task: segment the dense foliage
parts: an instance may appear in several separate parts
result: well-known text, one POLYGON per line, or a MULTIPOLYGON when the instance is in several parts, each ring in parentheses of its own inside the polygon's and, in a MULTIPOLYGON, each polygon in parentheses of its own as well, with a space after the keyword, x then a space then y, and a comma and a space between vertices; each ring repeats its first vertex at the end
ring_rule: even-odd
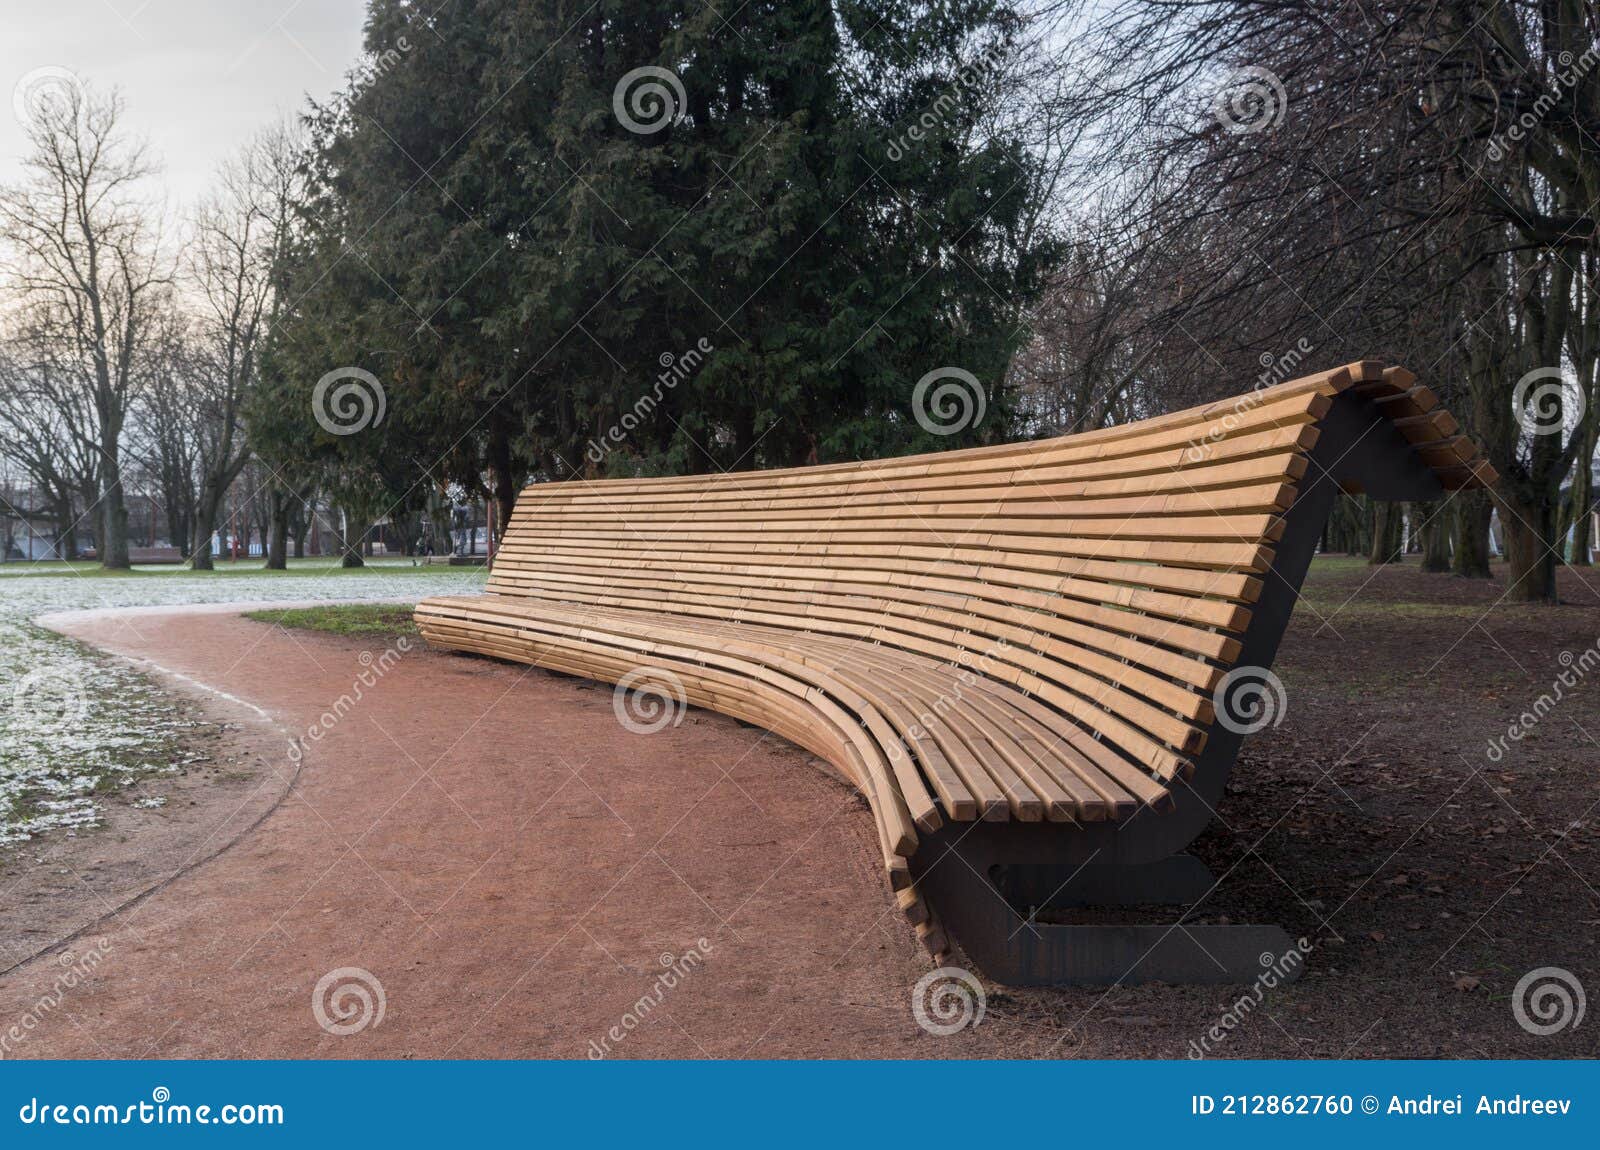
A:
POLYGON ((710 6, 673 0, 602 1, 574 20, 567 5, 546 0, 462 0, 441 36, 404 0, 374 0, 367 29, 371 66, 313 119, 312 191, 282 288, 289 303, 278 327, 256 422, 262 443, 305 444, 342 474, 353 498, 417 499, 428 482, 488 483, 503 501, 525 477, 704 471, 855 458, 997 438, 1006 432, 1005 366, 1024 336, 1021 320, 1048 245, 1031 226, 1041 191, 1035 161, 993 123, 991 72, 1010 49, 1016 18, 995 0, 880 4, 753 0, 729 24, 710 6), (973 373, 986 387, 987 415, 955 436, 933 437, 912 418, 911 395, 920 377, 947 365, 973 373), (330 368, 367 369, 384 388, 385 420, 355 435, 333 435, 311 420, 312 390, 330 368))

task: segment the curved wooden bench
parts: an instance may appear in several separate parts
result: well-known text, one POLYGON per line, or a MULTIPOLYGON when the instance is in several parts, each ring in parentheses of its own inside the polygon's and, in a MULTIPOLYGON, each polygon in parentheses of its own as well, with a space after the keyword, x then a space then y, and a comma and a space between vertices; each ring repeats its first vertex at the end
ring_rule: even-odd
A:
POLYGON ((1039 926, 1030 907, 1193 898, 1204 873, 1178 851, 1203 827, 1237 749, 1240 734, 1216 712, 1231 671, 1268 667, 1337 490, 1368 490, 1377 498, 1427 499, 1495 476, 1429 391, 1401 369, 1359 363, 1188 411, 1066 438, 871 462, 710 476, 533 484, 522 492, 484 596, 428 598, 415 613, 428 642, 612 682, 655 679, 667 693, 770 729, 826 760, 868 798, 899 905, 936 954, 947 944, 933 908, 991 975, 1012 982, 1208 977, 1198 946, 1227 979, 1255 976, 1266 928, 1201 927, 1140 936, 1148 928, 1039 926))

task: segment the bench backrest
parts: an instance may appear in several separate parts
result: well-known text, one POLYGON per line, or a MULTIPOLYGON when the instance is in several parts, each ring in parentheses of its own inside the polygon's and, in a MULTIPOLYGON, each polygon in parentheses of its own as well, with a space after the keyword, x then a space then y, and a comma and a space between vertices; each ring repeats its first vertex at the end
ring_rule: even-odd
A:
POLYGON ((1233 664, 1318 434, 1315 424, 1345 387, 1363 388, 1382 403, 1449 487, 1491 478, 1474 450, 1433 414, 1434 400, 1404 373, 1367 362, 1144 422, 1059 439, 851 464, 690 477, 539 483, 523 490, 488 584, 492 593, 702 617, 853 637, 972 667, 1028 692, 1073 719, 1161 781, 1186 773, 1213 720, 1213 690, 1233 664))

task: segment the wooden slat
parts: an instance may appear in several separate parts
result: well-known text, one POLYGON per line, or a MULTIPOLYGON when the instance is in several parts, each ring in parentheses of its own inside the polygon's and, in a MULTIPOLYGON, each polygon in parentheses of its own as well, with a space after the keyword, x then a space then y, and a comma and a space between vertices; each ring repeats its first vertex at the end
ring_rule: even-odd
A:
POLYGON ((943 931, 914 888, 907 863, 922 833, 972 819, 1095 823, 1171 806, 1171 786, 1191 772, 1215 718, 1210 694, 1236 659, 1326 414, 1346 390, 1389 419, 1448 490, 1494 482, 1495 472, 1429 390, 1402 369, 1363 361, 1146 421, 1051 440, 782 471, 533 484, 522 493, 483 596, 425 599, 415 616, 428 642, 612 682, 648 666, 680 683, 686 701, 762 725, 811 751, 867 796, 896 902, 923 936, 942 949, 943 931))

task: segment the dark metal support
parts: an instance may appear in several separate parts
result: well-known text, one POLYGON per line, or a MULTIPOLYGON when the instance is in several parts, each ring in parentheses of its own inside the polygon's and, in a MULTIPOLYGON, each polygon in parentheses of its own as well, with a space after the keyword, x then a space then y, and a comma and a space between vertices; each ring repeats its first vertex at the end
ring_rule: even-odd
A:
MULTIPOLYGON (((1191 778, 1172 787, 1173 807, 1159 814, 1143 808, 1120 824, 958 823, 924 836, 910 864, 913 876, 949 931, 986 975, 1011 985, 1108 984, 1154 981, 1201 983, 1250 982, 1294 946, 1285 932, 1276 926, 1188 925, 1187 917, 1212 888, 1208 872, 1182 851, 1211 820, 1244 735, 1214 723, 1191 778), (1030 916, 1039 908, 1144 906, 1182 903, 1191 907, 1163 925, 1041 925, 1030 916)), ((1320 537, 1343 485, 1355 485, 1377 499, 1422 501, 1444 494, 1436 476, 1372 402, 1347 391, 1334 397, 1279 541, 1234 666, 1271 668, 1320 537)), ((1282 979, 1299 974, 1298 961, 1282 979)))
MULTIPOLYGON (((1148 924, 1066 924, 1038 921, 1040 910, 1093 905, 1129 906, 1202 900, 1215 883, 1204 866, 1187 854, 1142 866, 1065 868, 1053 863, 1016 863, 1017 847, 1007 841, 1006 823, 951 824, 926 837, 913 862, 914 879, 974 963, 988 976, 1007 985, 1113 985, 1157 981, 1181 983, 1247 983, 1281 963, 1296 947, 1279 926, 1188 924, 1188 911, 1174 912, 1168 921, 1148 924)), ((1292 980, 1301 970, 1297 959, 1280 973, 1282 982, 1292 980)))
POLYGON ((1207 867, 1191 854, 1177 854, 1153 863, 1125 865, 1000 864, 987 877, 1014 908, 1065 909, 1083 907, 1121 907, 1163 905, 1187 905, 1201 901, 1213 887, 1215 879, 1207 867))

